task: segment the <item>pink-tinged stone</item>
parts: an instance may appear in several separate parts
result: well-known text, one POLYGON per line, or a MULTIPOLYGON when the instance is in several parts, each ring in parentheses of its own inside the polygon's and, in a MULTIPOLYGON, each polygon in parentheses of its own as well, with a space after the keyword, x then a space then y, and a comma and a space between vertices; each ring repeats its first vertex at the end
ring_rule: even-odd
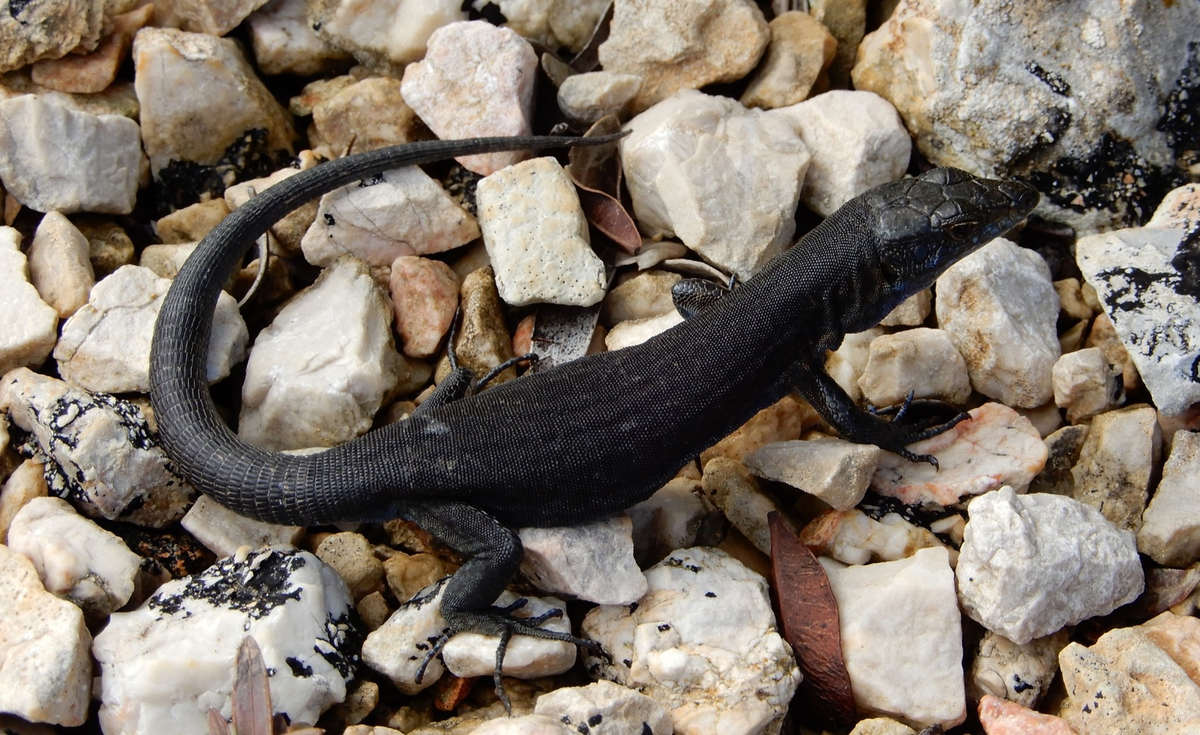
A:
MULTIPOLYGON (((405 101, 440 139, 456 139, 480 136, 530 135, 533 94, 538 59, 530 44, 510 29, 496 27, 484 21, 462 21, 443 26, 431 35, 424 60, 406 67, 402 83, 402 94, 405 101)), ((515 151, 461 157, 457 159, 465 168, 486 176, 525 158, 524 152, 515 151)))
POLYGON ((435 353, 443 336, 453 321, 457 305, 460 284, 457 276, 449 266, 442 262, 415 256, 401 256, 392 263, 389 285, 395 313, 395 326, 403 344, 403 352, 410 357, 428 357, 435 353))
POLYGON ((992 695, 985 695, 979 702, 979 717, 985 733, 989 735, 1074 735, 1075 731, 1061 718, 1039 713, 1014 702, 1008 701, 992 695))
POLYGON ((523 318, 518 324, 514 331, 512 339, 514 355, 525 355, 533 352, 532 345, 532 338, 534 330, 536 326, 536 317, 533 313, 523 318))
POLYGON ((104 91, 115 79, 120 66, 128 55, 132 46, 134 36, 139 29, 149 24, 154 15, 154 5, 148 4, 128 13, 113 17, 113 29, 92 52, 82 55, 69 54, 61 58, 41 60, 31 66, 31 77, 33 82, 58 91, 70 93, 96 93, 104 91))
POLYGON ((1200 619, 1190 616, 1178 615, 1167 611, 1137 627, 1156 645, 1181 667, 1192 681, 1200 685, 1200 619))
POLYGON ((970 411, 970 418, 942 434, 909 447, 915 454, 931 454, 938 460, 938 468, 926 463, 915 463, 886 451, 881 456, 870 487, 879 494, 896 498, 907 504, 928 504, 951 505, 968 496, 978 495, 1007 485, 1022 493, 1046 463, 1048 452, 1039 432, 1028 419, 1002 404, 988 403, 970 411))

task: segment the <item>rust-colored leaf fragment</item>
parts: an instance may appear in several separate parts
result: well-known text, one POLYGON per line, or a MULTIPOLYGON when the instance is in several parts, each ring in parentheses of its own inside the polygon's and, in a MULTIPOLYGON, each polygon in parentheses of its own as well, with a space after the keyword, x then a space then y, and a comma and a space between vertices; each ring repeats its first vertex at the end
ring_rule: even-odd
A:
POLYGON ((589 223, 615 243, 623 250, 631 254, 635 254, 640 250, 642 239, 632 218, 616 198, 604 193, 577 186, 582 208, 589 223))
POLYGON ((852 726, 857 718, 856 708, 842 652, 837 604, 826 574, 814 555, 786 526, 779 514, 773 512, 768 516, 771 540, 772 579, 777 598, 784 637, 794 649, 804 678, 797 693, 804 706, 798 709, 802 721, 839 730, 852 726))
POLYGON ((434 684, 434 706, 437 710, 445 712, 453 712, 470 693, 477 677, 460 678, 447 672, 434 684))
POLYGON ((220 711, 214 708, 210 708, 208 712, 208 729, 209 735, 230 735, 228 724, 225 720, 220 711))
POLYGON ((273 727, 273 716, 269 688, 269 679, 259 646, 251 636, 245 636, 237 651, 235 680, 231 697, 233 730, 239 735, 272 735, 273 727))
MULTIPOLYGON (((620 169, 616 155, 616 142, 610 144, 572 148, 569 154, 569 164, 565 169, 577 189, 583 211, 590 224, 628 253, 635 254, 641 249, 641 238, 635 222, 621 202, 620 195, 621 184, 620 169)), ((583 137, 594 137, 612 134, 620 131, 621 125, 614 116, 606 116, 594 124, 583 137)))

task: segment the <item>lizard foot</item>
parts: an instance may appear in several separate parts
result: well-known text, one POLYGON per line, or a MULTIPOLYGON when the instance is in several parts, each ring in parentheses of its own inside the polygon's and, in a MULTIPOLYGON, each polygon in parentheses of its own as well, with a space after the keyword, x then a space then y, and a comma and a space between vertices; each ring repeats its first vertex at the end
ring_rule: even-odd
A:
POLYGON ((426 654, 416 674, 415 683, 420 684, 428 665, 443 649, 450 639, 459 632, 471 632, 499 636, 493 677, 496 694, 507 711, 511 716, 511 702, 505 691, 501 680, 503 661, 512 635, 516 634, 571 643, 598 654, 601 646, 596 642, 558 631, 544 629, 540 627, 546 621, 563 617, 563 610, 555 608, 537 616, 525 618, 516 617, 513 612, 524 607, 528 602, 526 598, 519 598, 507 606, 488 608, 484 610, 442 610, 448 624, 426 654))
POLYGON ((871 413, 880 416, 892 416, 887 423, 889 436, 887 441, 879 444, 882 448, 897 454, 914 463, 929 463, 936 471, 939 467, 936 457, 928 454, 917 454, 907 449, 908 446, 942 434, 970 417, 967 413, 959 411, 949 404, 941 401, 921 401, 916 412, 926 414, 914 421, 912 414, 914 393, 910 391, 901 405, 878 409, 871 409, 871 413), (949 419, 945 418, 950 412, 954 413, 949 419))

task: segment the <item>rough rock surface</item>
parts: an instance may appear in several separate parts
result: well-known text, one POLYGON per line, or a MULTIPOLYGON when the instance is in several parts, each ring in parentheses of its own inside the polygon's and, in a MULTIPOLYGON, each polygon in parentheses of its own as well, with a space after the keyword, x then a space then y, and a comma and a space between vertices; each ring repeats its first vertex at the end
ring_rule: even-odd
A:
POLYGON ((309 76, 334 69, 347 61, 348 55, 333 47, 314 31, 307 15, 307 2, 303 0, 270 0, 246 19, 255 60, 261 71, 268 75, 289 73, 301 76, 309 76))
POLYGON ((45 497, 49 494, 42 463, 34 460, 26 460, 15 467, 0 490, 0 544, 6 543, 7 533, 16 514, 29 502, 34 498, 45 497))
POLYGON ((590 247, 588 226, 575 189, 563 167, 553 157, 541 157, 511 166, 480 181, 476 191, 480 227, 493 268, 500 296, 507 303, 518 306, 534 303, 548 303, 571 306, 592 306, 604 298, 607 282, 605 265, 590 247))
POLYGON ((228 719, 236 651, 244 636, 252 636, 259 645, 270 675, 270 697, 275 712, 284 713, 293 721, 315 722, 322 711, 343 699, 355 665, 349 651, 356 633, 351 620, 351 602, 341 578, 311 553, 280 548, 227 558, 200 574, 168 582, 135 611, 114 614, 106 628, 96 636, 93 652, 101 667, 100 722, 105 731, 142 735, 170 732, 200 735, 207 733, 208 709, 217 708, 228 719))
POLYGON ((862 712, 886 715, 922 728, 938 724, 949 728, 967 717, 962 666, 961 620, 954 591, 954 576, 945 548, 920 549, 910 559, 851 567, 819 557, 839 607, 842 650, 856 703, 862 712))
POLYGON ((849 510, 861 501, 870 483, 882 451, 872 445, 857 444, 837 439, 823 439, 812 441, 788 441, 769 444, 747 455, 744 460, 748 468, 760 477, 783 482, 821 499, 837 510, 849 510))
POLYGON ((1085 279, 1094 288, 1122 343, 1159 409, 1166 415, 1178 415, 1200 400, 1200 385, 1194 367, 1200 359, 1200 345, 1195 338, 1200 326, 1200 302, 1186 284, 1186 277, 1174 263, 1185 249, 1182 244, 1183 230, 1143 228, 1122 230, 1081 238, 1076 245, 1077 261, 1085 279))
POLYGON ((877 92, 897 106, 922 151, 932 162, 990 175, 1028 175, 1043 193, 1042 211, 1085 232, 1146 219, 1154 202, 1181 177, 1185 151, 1194 147, 1194 79, 1200 68, 1200 46, 1191 30, 1200 24, 1200 7, 1194 3, 1034 2, 1017 9, 1003 0, 976 3, 965 13, 960 4, 902 0, 886 23, 863 40, 853 75, 855 88, 877 92), (1145 33, 1156 40, 1147 46, 1145 33))
POLYGON ((58 315, 55 309, 44 302, 30 281, 27 259, 20 249, 21 236, 17 230, 9 227, 0 227, 0 376, 17 367, 39 367, 49 355, 58 338, 58 315))
POLYGON ((923 463, 914 463, 890 452, 881 453, 870 487, 879 494, 896 498, 907 504, 928 504, 951 505, 967 496, 980 494, 1008 485, 1023 491, 1043 468, 1047 458, 1047 449, 1040 434, 1028 419, 1002 404, 988 403, 969 411, 969 418, 942 434, 909 446, 910 451, 920 454, 932 454, 938 461, 938 467, 923 463))
POLYGON ((89 244, 87 239, 62 213, 52 212, 45 215, 39 224, 28 252, 30 275, 31 281, 44 300, 58 311, 61 318, 68 318, 87 302, 89 293, 95 282, 95 275, 89 259, 89 244))
POLYGON ((1153 407, 1141 405, 1108 412, 1094 419, 1077 461, 1071 471, 1076 499, 1097 509, 1116 526, 1136 534, 1140 528, 1149 493, 1151 478, 1161 452, 1161 433, 1153 407))
MULTIPOLYGON (((423 60, 408 66, 403 73, 402 92, 404 99, 436 135, 441 139, 530 134, 534 86, 538 64, 537 56, 528 42, 509 29, 495 27, 484 21, 455 22, 438 29, 430 36, 428 50, 423 60)), ((458 159, 464 167, 485 176, 526 158, 524 153, 517 151, 466 156, 458 159)))
POLYGON ((234 40, 170 29, 146 28, 138 32, 134 42, 135 84, 141 109, 142 140, 154 174, 158 176, 173 162, 190 162, 207 166, 217 163, 231 146, 246 136, 261 135, 261 153, 273 155, 292 152, 293 130, 291 116, 279 104, 259 79, 234 40))
POLYGON ((306 259, 315 266, 327 267, 344 254, 351 254, 372 266, 389 266, 397 257, 441 252, 464 245, 479 236, 479 229, 473 217, 454 201, 439 184, 421 169, 415 166, 383 172, 371 179, 348 185, 323 196, 314 221, 300 242, 306 259))
MULTIPOLYGON (((87 304, 64 324, 61 337, 53 352, 61 375, 70 384, 92 391, 121 393, 149 391, 150 350, 155 322, 171 282, 140 266, 124 266, 92 287, 87 304)), ((248 331, 234 299, 225 292, 219 296, 213 319, 213 332, 206 365, 208 382, 216 382, 228 376, 231 368, 245 358, 248 331)))
POLYGON ((834 90, 779 110, 777 114, 785 115, 795 121, 801 138, 812 155, 811 164, 804 178, 801 199, 805 206, 824 217, 830 215, 852 198, 875 186, 901 178, 908 167, 911 150, 911 139, 894 107, 886 100, 871 92, 834 90))
POLYGON ((294 545, 304 530, 302 527, 277 525, 252 519, 228 509, 206 495, 200 495, 181 520, 181 526, 219 557, 231 556, 244 545, 255 551, 265 546, 282 545, 294 545))
POLYGON ((91 212, 129 214, 135 205, 143 154, 138 124, 123 116, 93 113, 72 109, 42 95, 28 94, 0 101, 0 179, 8 193, 24 205, 41 212, 91 212))
POLYGON ((572 527, 554 528, 521 528, 519 534, 524 550, 521 571, 536 587, 551 594, 567 596, 607 605, 630 604, 641 598, 646 593, 646 579, 634 561, 632 533, 632 522, 625 514, 572 527))
POLYGON ((669 735, 673 730, 670 718, 664 708, 652 698, 632 689, 601 680, 586 686, 562 688, 539 697, 534 709, 535 713, 549 716, 578 732, 584 726, 591 735, 621 735, 625 733, 639 733, 643 735, 669 735))
POLYGON ((701 486, 708 499, 717 505, 727 520, 760 551, 769 555, 771 548, 770 531, 767 518, 771 512, 781 510, 777 502, 761 488, 760 484, 745 465, 740 462, 722 457, 716 457, 705 465, 701 486))
POLYGON ((92 677, 92 665, 89 650, 92 640, 79 607, 44 591, 32 562, 21 554, 0 544, 0 711, 18 715, 29 721, 44 722, 72 727, 82 725, 88 714, 92 677))
POLYGON ((945 330, 966 362, 972 385, 977 391, 1013 407, 1036 408, 1053 399, 1052 369, 1061 352, 1056 330, 1060 304, 1046 264, 1039 254, 999 237, 949 268, 937 281, 936 315, 941 329, 945 330))
POLYGON ((751 78, 740 99, 743 106, 770 109, 801 103, 811 93, 820 94, 829 88, 828 68, 836 53, 837 41, 824 25, 806 12, 792 11, 779 14, 769 23, 771 39, 759 68, 751 78))
POLYGON ((498 6, 505 19, 505 24, 526 38, 536 41, 549 48, 563 46, 576 53, 582 50, 589 40, 595 28, 611 4, 611 0, 537 0, 533 3, 526 0, 475 0, 474 4, 477 9, 486 4, 498 6))
POLYGON ((688 90, 674 95, 630 121, 625 128, 633 132, 618 144, 637 220, 650 236, 676 236, 709 263, 746 279, 790 243, 795 230, 794 212, 810 156, 790 118, 741 107, 736 101, 688 90))
POLYGON ((568 117, 581 122, 592 123, 607 115, 614 115, 624 118, 641 84, 641 78, 631 74, 622 74, 606 71, 597 71, 569 76, 559 87, 557 99, 560 108, 568 117))
POLYGON ((264 4, 265 0, 161 0, 156 5, 155 18, 157 26, 181 29, 185 31, 213 36, 224 36, 238 26, 248 16, 264 4))
POLYGON ((292 300, 258 336, 247 364, 238 432, 243 439, 263 448, 276 450, 335 446, 368 431, 382 402, 389 396, 408 367, 395 348, 391 330, 392 310, 364 264, 353 257, 343 257, 323 272, 314 285, 292 300))
POLYGON ((1143 591, 1143 572, 1132 533, 1115 528, 1097 511, 1067 497, 1044 494, 1017 496, 1010 487, 974 499, 957 567, 959 598, 966 613, 985 627, 1021 645, 1088 618, 1105 614, 1134 599, 1143 591))
MULTIPOLYGON (((910 523, 896 513, 887 513, 877 521, 856 508, 846 511, 831 511, 818 516, 801 531, 800 538, 815 554, 828 557, 849 565, 864 565, 874 561, 895 561, 913 556, 919 549, 942 547, 942 542, 928 529, 910 523)), ((956 560, 957 555, 951 552, 952 565, 956 560)))
POLYGON ((991 695, 987 695, 979 701, 979 716, 986 735, 1075 735, 1075 731, 1062 718, 1036 712, 1028 707, 991 695))
POLYGON ((649 590, 637 606, 602 606, 591 611, 582 624, 583 635, 601 643, 608 656, 587 658, 588 672, 643 691, 668 709, 676 732, 704 734, 777 733, 800 676, 790 649, 776 631, 764 579, 719 550, 698 547, 676 551, 646 572, 649 590))
POLYGON ((6 11, 0 18, 0 73, 20 68, 42 58, 58 58, 80 46, 93 48, 103 32, 105 23, 114 15, 129 10, 134 3, 124 0, 58 0, 52 2, 22 3, 9 1, 6 5, 6 11))
POLYGON ((309 5, 308 20, 317 30, 318 35, 334 46, 352 54, 358 62, 378 72, 399 76, 405 65, 420 60, 434 32, 440 27, 468 18, 462 2, 454 0, 317 0, 309 5))
POLYGON ((1164 566, 1183 568, 1200 559, 1200 485, 1195 481, 1200 475, 1200 434, 1188 430, 1174 433, 1170 454, 1162 472, 1162 479, 1143 515, 1143 524, 1138 533, 1138 549, 1164 566))
POLYGON ((87 515, 131 522, 151 527, 162 527, 180 518, 195 493, 173 470, 164 452, 151 439, 151 432, 139 408, 130 403, 101 392, 93 395, 62 382, 21 368, 8 373, 0 384, 0 411, 7 411, 14 424, 33 435, 32 453, 44 463, 51 493, 70 501, 87 515))
POLYGON ((1200 687, 1188 677, 1187 673, 1140 628, 1118 628, 1105 633, 1093 646, 1085 647, 1078 643, 1068 644, 1058 656, 1067 695, 1063 716, 1077 733, 1134 732, 1150 735, 1191 732, 1200 728, 1200 687))
MULTIPOLYGON (((349 152, 356 153, 414 141, 424 135, 415 113, 403 99, 401 80, 384 77, 370 77, 359 81, 350 76, 351 82, 312 106, 312 124, 309 129, 309 140, 314 152, 325 158, 337 158, 349 152)), ((328 81, 338 83, 346 76, 328 81)))
POLYGON ((914 399, 934 398, 961 405, 971 396, 971 387, 966 363, 945 331, 938 329, 917 328, 879 336, 871 341, 869 357, 857 382, 864 399, 875 407, 892 406, 903 402, 910 393, 914 399))
POLYGON ((135 589, 135 581, 143 559, 131 551, 120 538, 77 514, 67 502, 59 498, 32 498, 16 515, 9 530, 7 544, 12 550, 23 554, 32 561, 46 590, 78 605, 97 619, 102 619, 128 602, 135 589))
POLYGON ((458 303, 459 279, 452 269, 443 262, 414 256, 399 256, 391 265, 389 285, 394 310, 396 330, 401 340, 405 354, 412 357, 428 357, 434 354, 453 321, 458 303))
POLYGON ((1033 707, 1048 690, 1058 670, 1058 654, 1070 639, 1065 631, 1032 640, 1024 644, 1018 644, 992 631, 987 631, 981 639, 969 673, 968 693, 977 699, 987 696, 994 696, 1027 707, 1033 707))
POLYGON ((1124 401, 1124 390, 1120 381, 1121 367, 1109 364, 1100 348, 1085 348, 1062 355, 1053 367, 1054 401, 1058 407, 1065 408, 1068 421, 1075 423, 1115 408, 1124 401))
POLYGON ((758 7, 749 0, 619 0, 615 5, 609 36, 599 49, 599 61, 606 71, 638 75, 644 80, 634 102, 635 113, 644 110, 682 89, 695 89, 714 83, 735 81, 750 72, 757 63, 769 40, 769 27, 758 7))

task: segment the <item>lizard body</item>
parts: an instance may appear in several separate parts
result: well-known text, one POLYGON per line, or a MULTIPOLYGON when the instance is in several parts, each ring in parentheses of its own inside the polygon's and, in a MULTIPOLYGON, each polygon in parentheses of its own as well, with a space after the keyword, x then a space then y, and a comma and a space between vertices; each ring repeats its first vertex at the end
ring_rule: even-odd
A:
POLYGON ((570 525, 602 518, 645 500, 698 454, 788 392, 799 392, 849 440, 875 443, 918 461, 904 446, 944 430, 955 422, 925 429, 885 420, 855 406, 823 371, 825 349, 835 348, 845 334, 871 327, 908 296, 930 285, 949 265, 1016 224, 1033 209, 1038 194, 1025 184, 984 180, 947 168, 879 187, 851 201, 743 285, 699 305, 687 297, 687 321, 638 346, 588 357, 457 399, 472 377, 458 369, 412 417, 316 455, 296 456, 266 452, 242 442, 218 419, 203 373, 213 310, 221 285, 252 243, 284 213, 325 192, 379 171, 479 152, 585 144, 588 139, 512 138, 413 144, 346 157, 297 174, 260 194, 220 223, 179 272, 157 320, 152 353, 151 396, 163 445, 187 481, 233 510, 268 521, 300 525, 406 517, 470 558, 448 582, 441 605, 449 629, 501 634, 504 642, 513 632, 575 641, 491 606, 518 566, 522 549, 513 527, 570 525))

